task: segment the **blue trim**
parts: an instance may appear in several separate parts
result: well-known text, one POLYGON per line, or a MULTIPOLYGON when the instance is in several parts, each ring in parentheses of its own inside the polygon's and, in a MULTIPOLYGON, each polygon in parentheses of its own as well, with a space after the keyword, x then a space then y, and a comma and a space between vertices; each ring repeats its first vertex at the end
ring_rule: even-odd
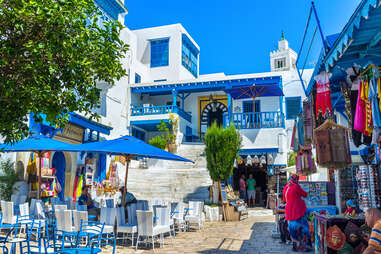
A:
POLYGON ((141 83, 141 76, 137 73, 135 73, 135 84, 140 83, 141 83))
POLYGON ((157 131, 157 124, 158 126, 161 122, 162 121, 169 124, 169 120, 167 119, 160 119, 156 120, 144 120, 134 121, 130 121, 130 126, 134 126, 138 127, 147 131, 157 131))
POLYGON ((256 149, 242 149, 237 153, 240 155, 248 155, 255 154, 272 153, 278 153, 279 151, 279 149, 277 148, 258 148, 256 149))
POLYGON ((164 82, 168 80, 166 79, 157 79, 159 80, 154 80, 154 82, 164 82))
POLYGON ((71 112, 69 114, 69 122, 76 124, 82 127, 87 128, 93 131, 97 131, 104 134, 109 135, 111 130, 114 128, 102 124, 91 121, 88 119, 75 113, 71 112))
POLYGON ((325 50, 328 50, 328 46, 323 33, 319 18, 317 14, 317 13, 314 2, 312 2, 312 9, 316 19, 317 25, 319 29, 320 34, 325 50))
POLYGON ((254 112, 246 113, 232 113, 230 119, 228 114, 226 112, 223 116, 223 123, 224 127, 228 126, 232 123, 235 125, 236 129, 251 129, 274 128, 285 128, 284 114, 278 111, 279 112, 264 112, 252 113, 254 112))
POLYGON ((150 67, 152 68, 157 67, 168 66, 169 64, 169 38, 160 38, 162 39, 158 39, 150 40, 150 52, 151 50, 150 59, 150 67))
POLYGON ((301 112, 302 108, 301 96, 298 96, 294 97, 287 97, 285 98, 286 114, 286 120, 295 120, 300 112, 301 112))
POLYGON ((358 151, 352 151, 351 149, 351 155, 360 155, 360 152, 358 151))
POLYGON ((183 83, 181 82, 173 84, 163 84, 143 86, 134 87, 130 88, 132 93, 140 93, 145 94, 156 95, 171 94, 173 89, 175 89, 180 93, 204 92, 207 91, 222 91, 229 87, 239 87, 256 84, 257 85, 279 85, 281 81, 281 76, 273 76, 269 77, 250 78, 240 79, 227 79, 212 81, 207 81, 185 82, 183 83))

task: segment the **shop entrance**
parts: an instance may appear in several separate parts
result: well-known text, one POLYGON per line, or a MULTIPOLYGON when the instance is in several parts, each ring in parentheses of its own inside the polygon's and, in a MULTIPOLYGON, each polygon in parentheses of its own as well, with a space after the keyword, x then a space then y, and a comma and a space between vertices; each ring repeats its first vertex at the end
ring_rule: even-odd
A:
POLYGON ((56 169, 56 176, 59 183, 61 187, 61 192, 57 194, 60 199, 63 200, 64 198, 65 177, 65 173, 66 163, 64 154, 61 152, 55 152, 53 156, 52 165, 52 167, 56 169))
POLYGON ((264 163, 263 165, 258 164, 250 165, 246 165, 242 164, 237 166, 239 167, 234 168, 233 175, 233 188, 235 191, 239 191, 240 186, 239 184, 242 173, 248 179, 250 174, 253 174, 253 177, 256 181, 256 197, 255 206, 265 207, 267 198, 268 188, 268 182, 267 167, 264 163))
POLYGON ((209 111, 208 114, 208 127, 211 126, 215 121, 218 127, 223 125, 223 111, 220 109, 216 109, 216 111, 209 111))

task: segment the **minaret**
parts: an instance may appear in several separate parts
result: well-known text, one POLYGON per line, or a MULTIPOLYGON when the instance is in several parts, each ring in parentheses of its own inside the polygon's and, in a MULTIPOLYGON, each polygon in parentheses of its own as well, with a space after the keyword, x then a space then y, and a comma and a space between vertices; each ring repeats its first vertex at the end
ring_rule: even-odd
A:
POLYGON ((270 60, 271 72, 282 71, 287 71, 291 69, 295 69, 296 65, 297 53, 290 48, 288 42, 285 38, 283 31, 281 33, 281 38, 278 42, 278 47, 277 51, 270 52, 270 60))

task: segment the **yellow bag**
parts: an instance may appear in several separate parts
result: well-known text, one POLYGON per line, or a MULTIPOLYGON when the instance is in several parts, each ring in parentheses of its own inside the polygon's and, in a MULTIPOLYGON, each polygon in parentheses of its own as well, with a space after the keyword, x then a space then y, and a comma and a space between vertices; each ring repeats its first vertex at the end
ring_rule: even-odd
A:
POLYGON ((113 159, 110 163, 108 172, 107 172, 106 176, 106 180, 110 180, 109 179, 112 169, 112 167, 115 162, 113 159))

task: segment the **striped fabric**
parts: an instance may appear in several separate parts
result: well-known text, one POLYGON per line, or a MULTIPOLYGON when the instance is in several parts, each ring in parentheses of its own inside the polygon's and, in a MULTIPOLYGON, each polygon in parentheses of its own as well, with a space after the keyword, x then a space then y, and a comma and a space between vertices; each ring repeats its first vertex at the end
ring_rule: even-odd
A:
POLYGON ((372 230, 372 232, 368 244, 374 247, 375 248, 377 253, 381 253, 381 220, 378 220, 374 226, 372 230))

